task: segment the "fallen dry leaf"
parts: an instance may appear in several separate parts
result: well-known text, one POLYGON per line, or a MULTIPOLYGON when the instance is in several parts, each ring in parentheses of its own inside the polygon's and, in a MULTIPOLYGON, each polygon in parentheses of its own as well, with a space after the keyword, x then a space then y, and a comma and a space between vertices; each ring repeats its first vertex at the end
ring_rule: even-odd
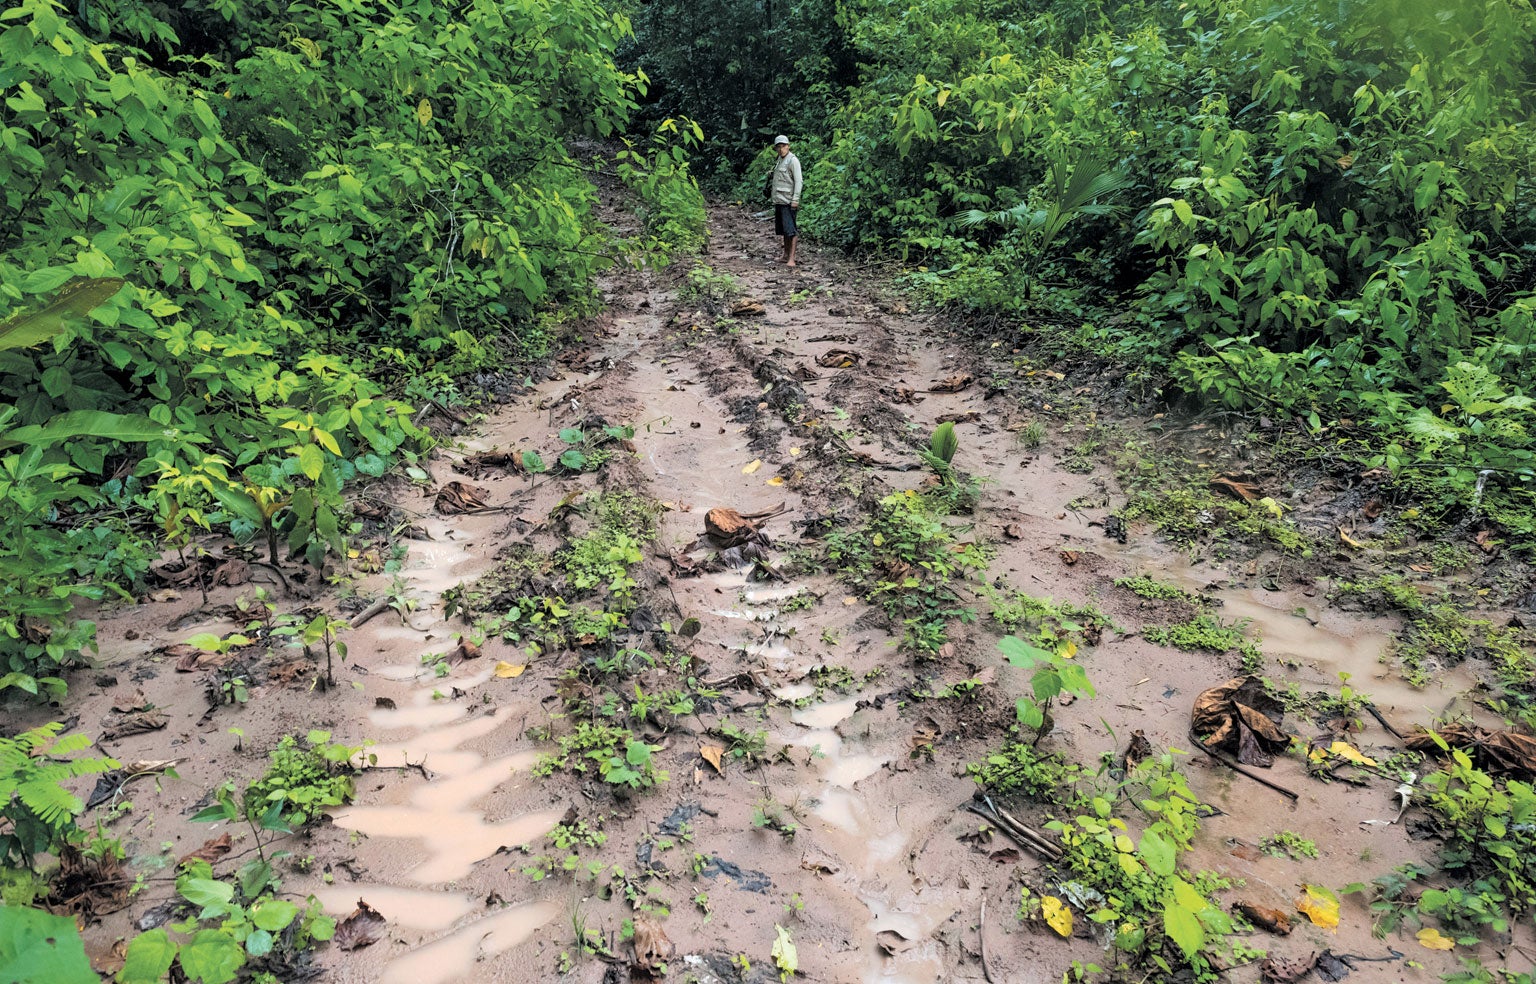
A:
POLYGON ((459 481, 453 481, 446 484, 438 493, 435 500, 435 507, 437 511, 446 515, 462 513, 487 508, 488 490, 459 481))
POLYGON ((667 936, 659 921, 648 915, 637 915, 634 920, 634 931, 633 944, 636 966, 647 974, 654 974, 662 971, 667 960, 675 950, 675 946, 667 936))
POLYGON ((157 709, 121 716, 109 715, 109 718, 117 718, 104 728, 101 736, 103 740, 114 740, 165 728, 168 722, 166 715, 157 709))
MULTIPOLYGON (((1450 747, 1465 750, 1479 767, 1493 773, 1514 776, 1528 781, 1536 777, 1536 737, 1507 730, 1490 731, 1474 725, 1458 725, 1447 725, 1434 732, 1450 747)), ((1431 733, 1420 731, 1408 735, 1403 741, 1407 748, 1429 754, 1445 754, 1431 733)))
POLYGON ((777 487, 784 485, 785 479, 781 476, 774 476, 766 481, 766 485, 777 487))
POLYGON ((948 377, 935 383, 929 388, 929 392, 936 393, 953 393, 962 391, 971 385, 974 381, 974 376, 962 373, 948 377))
POLYGON ((1449 950, 1454 948, 1456 944, 1454 940, 1443 935, 1436 929, 1427 926, 1416 933, 1416 938, 1423 947, 1433 950, 1449 950))
POLYGON ((1260 678, 1247 676, 1230 680, 1197 696, 1192 714, 1192 733, 1208 748, 1234 753, 1242 764, 1270 767, 1275 756, 1290 746, 1290 736, 1279 727, 1283 717, 1283 706, 1266 690, 1260 678))
POLYGON ((1261 978, 1267 984, 1294 984, 1311 972, 1317 961, 1317 955, 1314 953, 1304 958, 1290 958, 1268 957, 1260 964, 1261 978))
POLYGON ((1258 500, 1264 495, 1258 485, 1239 476, 1219 475, 1208 479, 1208 485, 1211 490, 1225 493, 1239 500, 1250 502, 1258 500))
POLYGON ((1277 935, 1289 935, 1292 929, 1289 916, 1280 910, 1246 902, 1237 902, 1235 908, 1255 925, 1277 935))
POLYGON ((762 316, 766 314, 766 310, 763 304, 756 300, 743 298, 737 301, 732 305, 729 311, 730 315, 736 317, 762 316))
POLYGON ((1339 527, 1337 531, 1340 541, 1351 548, 1358 549, 1363 549, 1365 545, 1349 536, 1343 528, 1339 527))
POLYGON ((232 836, 228 833, 224 833, 221 837, 207 840, 202 846, 179 859, 178 866, 192 860, 202 860, 207 862, 211 865, 216 863, 232 851, 232 836))
POLYGON ((513 664, 506 661, 498 661, 494 669, 494 673, 495 677, 504 679, 509 678, 515 678, 521 676, 527 668, 526 664, 513 664))
POLYGON ((746 474, 749 475, 754 473, 762 467, 762 461, 759 459, 754 459, 752 462, 742 468, 742 474, 746 474))
POLYGON ((339 950, 350 951, 363 948, 376 942, 382 937, 386 921, 380 913, 360 898, 357 903, 357 908, 337 925, 334 940, 339 950))
POLYGON ((1071 936, 1073 923, 1073 917, 1070 908, 1059 899, 1053 896, 1041 896, 1042 915, 1047 924, 1060 936, 1067 938, 1071 936))
POLYGON ((817 364, 824 368, 851 368, 857 365, 861 358, 858 353, 850 350, 832 349, 816 358, 817 364))
POLYGON ((1082 555, 1080 551, 1074 550, 1062 550, 1060 553, 1061 560, 1067 565, 1074 565, 1079 561, 1082 555))
POLYGON ((707 744, 701 744, 699 750, 701 756, 714 768, 717 773, 723 775, 722 758, 725 750, 722 746, 707 744))
POLYGON ((1305 914, 1314 925, 1325 929, 1336 930, 1339 924, 1340 900, 1332 891, 1324 887, 1307 884, 1303 886, 1303 894, 1296 899, 1295 904, 1297 910, 1305 914))

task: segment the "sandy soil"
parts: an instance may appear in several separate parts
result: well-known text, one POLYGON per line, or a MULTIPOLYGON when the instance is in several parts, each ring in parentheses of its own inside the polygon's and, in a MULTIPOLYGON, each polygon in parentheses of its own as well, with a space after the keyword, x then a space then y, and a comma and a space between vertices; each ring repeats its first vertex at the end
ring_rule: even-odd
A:
MULTIPOLYGON (((200 631, 228 632, 244 624, 219 609, 254 587, 217 588, 206 607, 196 592, 101 613, 101 669, 75 680, 65 710, 92 734, 114 703, 136 692, 170 718, 166 728, 104 745, 120 761, 177 758, 179 779, 137 780, 119 794, 134 804, 109 825, 150 881, 129 908, 87 929, 93 957, 110 971, 113 945, 145 911, 172 896, 164 862, 225 831, 186 820, 221 780, 256 778, 276 737, 319 727, 352 744, 371 738, 379 767, 361 773, 356 802, 288 845, 286 891, 314 894, 340 916, 363 898, 390 921, 386 939, 356 952, 321 951, 327 979, 343 982, 612 981, 629 979, 630 945, 617 937, 630 906, 568 879, 530 880, 520 845, 536 845, 568 811, 608 817, 603 857, 670 904, 671 980, 743 980, 730 958, 747 954, 750 980, 769 980, 776 923, 792 930, 803 980, 828 982, 1057 981, 1073 960, 1102 959, 1102 944, 1087 932, 1068 940, 1015 916, 1020 883, 1041 884, 1041 862, 1001 838, 977 845, 967 766, 998 745, 1024 680, 999 658, 992 629, 960 626, 950 658, 922 666, 897 653, 883 616, 824 573, 784 582, 749 581, 741 571, 674 577, 668 559, 699 538, 708 508, 787 509, 769 524, 776 559, 812 545, 800 523, 817 515, 855 516, 883 493, 922 481, 910 464, 940 418, 959 418, 958 467, 985 480, 970 535, 997 548, 990 574, 1032 594, 1099 604, 1119 628, 1079 654, 1100 695, 1060 709, 1046 745, 1092 765, 1141 729, 1156 749, 1185 748, 1194 695, 1236 673, 1236 658, 1190 655, 1147 643, 1137 631, 1163 613, 1112 582, 1145 571, 1221 600, 1223 618, 1249 618, 1275 679, 1331 691, 1343 670, 1401 730, 1468 702, 1469 672, 1445 673, 1423 692, 1408 687, 1378 661, 1397 624, 1332 608, 1310 582, 1262 584, 1273 558, 1198 562, 1134 529, 1127 546, 1102 535, 1119 487, 1103 465, 1084 475, 1060 467, 1061 447, 1026 448, 1017 435, 1043 400, 1000 394, 987 381, 1017 375, 1008 349, 960 336, 936 316, 911 313, 876 272, 809 247, 796 271, 775 265, 771 223, 740 208, 718 207, 707 261, 763 306, 724 325, 679 294, 683 269, 612 276, 605 309, 545 380, 521 392, 426 462, 430 482, 385 481, 368 493, 391 508, 377 535, 412 526, 400 584, 384 573, 340 578, 307 599, 268 583, 275 604, 345 613, 386 592, 420 602, 405 618, 390 610, 349 634, 350 655, 332 692, 311 691, 303 672, 284 686, 268 655, 248 703, 207 708, 207 673, 178 673, 165 649, 200 631), (529 769, 547 747, 527 735, 559 711, 559 679, 577 655, 546 654, 513 679, 493 676, 497 661, 524 662, 521 652, 497 640, 437 678, 421 657, 451 651, 467 625, 444 614, 443 592, 491 572, 509 544, 553 552, 563 532, 546 518, 572 490, 629 488, 668 505, 639 590, 658 621, 700 620, 691 645, 699 676, 721 692, 666 730, 646 729, 671 780, 651 792, 623 799, 560 774, 540 780, 529 769), (459 472, 476 450, 559 446, 554 433, 594 414, 636 425, 633 449, 593 475, 562 479, 459 472), (767 730, 774 761, 761 767, 707 766, 698 749, 721 720, 767 730), (435 491, 454 479, 487 488, 490 511, 445 517, 433 511, 435 491), (996 677, 976 701, 912 700, 912 691, 989 671, 996 677), (618 963, 587 956, 563 977, 556 966, 584 926, 610 942, 618 963), (817 667, 841 667, 866 684, 804 705, 817 667), (765 799, 786 805, 799 827, 793 839, 751 825, 765 799), (819 367, 817 358, 839 348, 857 355, 851 368, 819 367), (784 601, 807 590, 821 598, 813 607, 787 612, 784 601), (953 394, 931 390, 956 374, 976 380, 953 394), (920 730, 933 745, 932 761, 911 756, 920 730), (691 900, 707 892, 708 918, 691 900)), ((1366 881, 1434 849, 1404 825, 1362 824, 1395 814, 1393 782, 1322 783, 1284 757, 1266 775, 1299 794, 1295 803, 1194 753, 1185 760, 1191 788, 1213 808, 1190 862, 1240 881, 1226 896, 1289 911, 1301 885, 1366 881), (1316 840, 1319 858, 1282 861, 1253 848, 1282 829, 1316 840)), ((1359 897, 1346 899, 1337 933, 1302 924, 1287 938, 1256 934, 1248 944, 1285 957, 1327 950, 1387 961, 1355 964, 1357 981, 1434 981, 1455 962, 1401 935, 1378 941, 1359 897)), ((1356 740, 1368 754, 1396 746, 1371 720, 1356 740)), ((1483 948, 1484 960, 1520 965, 1520 953, 1483 948)), ((1258 980, 1252 963, 1230 971, 1232 981, 1258 980)), ((235 829, 236 851, 228 866, 252 845, 235 829)))

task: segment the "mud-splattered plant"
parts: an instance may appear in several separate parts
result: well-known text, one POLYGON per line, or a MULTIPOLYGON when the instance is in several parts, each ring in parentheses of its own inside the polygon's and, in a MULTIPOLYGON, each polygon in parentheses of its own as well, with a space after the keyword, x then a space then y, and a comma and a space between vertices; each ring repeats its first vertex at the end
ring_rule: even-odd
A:
POLYGON ((1035 732, 1034 744, 1038 744, 1051 727, 1050 711, 1055 701, 1064 693, 1095 697, 1096 692, 1082 667, 1074 661, 1056 653, 1032 645, 1014 636, 1006 636, 997 643, 1009 663, 1021 669, 1032 671, 1030 679, 1031 693, 1020 697, 1016 703, 1016 714, 1021 725, 1035 732))

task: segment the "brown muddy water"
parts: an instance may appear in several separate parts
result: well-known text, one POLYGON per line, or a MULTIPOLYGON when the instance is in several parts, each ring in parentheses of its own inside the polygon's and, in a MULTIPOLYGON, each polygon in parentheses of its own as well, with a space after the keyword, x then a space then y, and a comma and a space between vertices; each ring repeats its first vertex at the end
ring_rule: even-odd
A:
MULTIPOLYGON (((1192 790, 1218 811, 1206 820, 1189 864, 1221 872, 1239 883, 1224 897, 1289 910, 1302 885, 1368 881, 1433 849, 1388 820, 1396 813, 1395 782, 1320 783, 1287 757, 1268 772, 1299 795, 1295 804, 1191 751, 1186 734, 1194 696, 1239 671, 1228 659, 1154 647, 1137 633, 1157 615, 1112 581, 1142 571, 1213 597, 1263 645, 1267 676, 1305 691, 1337 691, 1342 673, 1403 730, 1448 710, 1471 712, 1472 677, 1458 670, 1414 691, 1381 661, 1398 625, 1333 609, 1298 586, 1265 592, 1235 567, 1202 564, 1140 535, 1126 548, 1099 534, 1116 486, 1107 469, 1077 475, 1015 437, 1031 412, 978 382, 944 394, 941 380, 1010 371, 1000 352, 976 352, 931 316, 915 315, 837 257, 810 252, 796 273, 771 266, 768 230, 745 212, 718 209, 709 261, 767 309, 721 329, 679 293, 679 273, 617 273, 608 287, 608 312, 587 327, 584 349, 556 377, 530 388, 430 462, 431 483, 383 488, 428 539, 412 541, 400 579, 371 574, 346 587, 362 597, 398 592, 418 603, 404 618, 389 611, 348 635, 352 657, 328 694, 270 686, 204 720, 200 674, 177 674, 154 650, 197 631, 165 627, 196 607, 193 597, 116 612, 102 624, 103 657, 116 681, 82 682, 68 706, 87 729, 122 694, 137 687, 172 719, 166 729, 113 744, 118 759, 183 758, 179 779, 135 787, 135 808, 112 825, 146 873, 223 831, 186 822, 190 809, 223 778, 254 779, 277 735, 320 727, 376 756, 351 804, 290 845, 286 889, 344 916, 363 898, 388 919, 388 935, 370 948, 319 955, 330 979, 346 982, 608 981, 628 979, 627 902, 588 880, 531 880, 522 870, 567 811, 607 818, 601 859, 665 898, 673 980, 731 981, 730 958, 745 954, 753 982, 777 979, 769 955, 779 925, 793 933, 802 981, 922 984, 941 981, 1057 982, 1073 960, 1103 960, 1103 940, 1090 932, 1067 940, 1016 917, 1020 881, 1046 878, 1037 859, 1000 839, 974 845, 979 818, 963 809, 975 787, 965 768, 996 748, 1026 680, 999 658, 992 629, 956 626, 954 654, 943 665, 913 665, 883 618, 826 573, 764 584, 736 570, 672 577, 664 554, 688 551, 710 507, 786 510, 767 524, 775 559, 818 548, 797 522, 925 480, 910 464, 941 416, 960 416, 957 466, 986 480, 976 515, 955 521, 957 533, 997 546, 989 575, 1035 595, 1099 604, 1119 628, 1079 654, 1100 695, 1059 708, 1047 745, 1091 767, 1141 729, 1157 750, 1180 749, 1192 790), (491 572, 507 544, 559 547, 542 522, 568 492, 602 483, 666 504, 640 589, 660 618, 700 620, 691 645, 718 695, 652 739, 670 779, 651 792, 623 798, 566 774, 537 778, 531 769, 548 747, 527 737, 560 710, 556 689, 570 654, 527 655, 497 640, 438 676, 437 657, 454 649, 465 624, 444 618, 442 593, 491 572), (591 414, 635 425, 634 454, 596 478, 481 477, 493 512, 450 517, 433 514, 433 494, 473 450, 558 446, 557 431, 591 414), (753 766, 727 757, 719 773, 699 756, 724 725, 765 733, 769 761, 753 766), (796 372, 811 429, 785 424, 765 364, 796 372), (985 671, 996 676, 981 701, 923 701, 912 694, 985 671), (1286 829, 1318 842, 1319 858, 1281 861, 1253 848, 1286 829), (581 953, 576 938, 589 929, 613 948, 617 963, 581 953), (833 349, 860 353, 852 369, 817 365, 833 349), (494 675, 499 660, 528 666, 512 679, 494 675), (768 812, 794 834, 753 823, 768 812), (1087 496, 1106 502, 1102 509, 1071 509, 1087 496), (820 684, 833 668, 847 686, 820 684), (870 463, 851 466, 843 447, 870 463)), ((1303 923, 1288 939, 1257 935, 1244 942, 1283 957, 1319 951, 1413 958, 1357 965, 1352 981, 1434 981, 1461 956, 1422 950, 1410 936, 1375 940, 1364 904, 1349 898, 1336 934, 1303 923)), ((107 970, 112 941, 170 888, 157 881, 141 900, 86 933, 107 970)), ((1388 752, 1396 743, 1370 719, 1357 740, 1368 755, 1388 752)), ((1233 982, 1259 979, 1252 962, 1229 972, 1233 982)), ((1290 722, 1306 738, 1315 724, 1290 722)))

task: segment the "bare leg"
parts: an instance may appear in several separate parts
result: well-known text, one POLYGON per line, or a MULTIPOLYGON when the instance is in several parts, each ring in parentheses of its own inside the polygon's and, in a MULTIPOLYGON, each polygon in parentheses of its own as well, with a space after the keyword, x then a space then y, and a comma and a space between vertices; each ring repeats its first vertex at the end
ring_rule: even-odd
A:
POLYGON ((786 255, 786 265, 792 267, 796 266, 795 257, 795 250, 798 237, 796 236, 786 237, 787 250, 786 255))

